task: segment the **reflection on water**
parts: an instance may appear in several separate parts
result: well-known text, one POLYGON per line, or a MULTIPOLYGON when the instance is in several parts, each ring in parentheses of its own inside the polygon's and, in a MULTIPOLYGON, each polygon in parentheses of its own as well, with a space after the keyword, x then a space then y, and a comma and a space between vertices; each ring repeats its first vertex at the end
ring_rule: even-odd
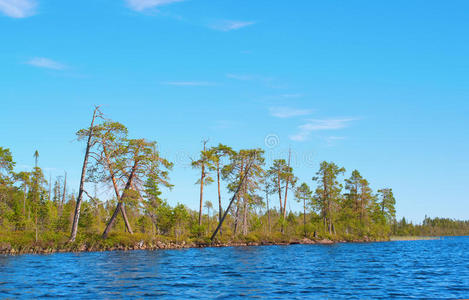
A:
POLYGON ((182 299, 195 298, 259 297, 264 298, 352 298, 463 298, 469 296, 469 238, 447 238, 440 240, 435 240, 358 244, 276 246, 143 251, 40 255, 0 256, 0 298, 73 296, 78 298, 155 297, 178 298, 182 299))

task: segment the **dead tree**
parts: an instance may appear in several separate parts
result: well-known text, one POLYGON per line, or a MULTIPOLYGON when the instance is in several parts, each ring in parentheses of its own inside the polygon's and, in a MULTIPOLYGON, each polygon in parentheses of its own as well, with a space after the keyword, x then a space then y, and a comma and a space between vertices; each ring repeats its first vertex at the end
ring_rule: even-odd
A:
POLYGON ((89 154, 92 144, 92 140, 94 124, 97 114, 99 111, 99 106, 96 106, 94 110, 89 132, 87 143, 81 176, 78 195, 76 205, 72 226, 71 235, 69 241, 74 242, 76 238, 81 207, 83 197, 84 185, 85 180, 89 154))

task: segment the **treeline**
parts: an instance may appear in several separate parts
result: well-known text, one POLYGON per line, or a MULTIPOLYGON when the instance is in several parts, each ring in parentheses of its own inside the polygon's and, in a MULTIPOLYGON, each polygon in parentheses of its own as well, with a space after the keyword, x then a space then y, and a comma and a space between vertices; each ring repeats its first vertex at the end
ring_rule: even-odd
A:
POLYGON ((423 224, 412 224, 412 222, 408 222, 405 218, 403 218, 395 224, 394 229, 395 235, 404 236, 469 236, 469 221, 465 221, 457 220, 446 218, 430 218, 426 216, 422 223, 423 224))
POLYGON ((33 237, 35 241, 67 236, 68 242, 73 242, 78 234, 79 238, 101 235, 104 240, 112 233, 130 235, 136 233, 154 237, 163 237, 177 241, 192 239, 208 239, 223 219, 216 239, 224 241, 237 240, 275 240, 307 237, 312 239, 329 238, 335 240, 376 240, 387 239, 396 228, 395 213, 395 200, 391 189, 385 187, 374 193, 367 180, 356 170, 352 171, 349 177, 341 182, 346 170, 332 162, 322 162, 319 169, 309 182, 300 182, 290 162, 290 157, 274 160, 271 166, 266 166, 263 149, 246 149, 236 150, 222 144, 210 148, 205 141, 198 157, 191 165, 201 172, 195 184, 200 186, 199 206, 197 212, 181 204, 171 207, 164 198, 163 192, 171 189, 170 173, 173 164, 160 155, 156 142, 130 137, 127 129, 123 124, 104 118, 97 107, 90 126, 77 132, 78 140, 86 142, 86 151, 78 194, 68 193, 66 175, 47 180, 40 166, 38 152, 34 152, 35 166, 30 172, 15 172, 13 156, 9 149, 0 148, 0 227, 2 235, 13 234, 17 237, 22 236, 33 237), (94 184, 108 186, 114 196, 107 199, 99 199, 93 191, 86 190, 94 184), (216 204, 206 201, 204 188, 209 184, 217 184, 216 204), (291 199, 300 203, 303 210, 297 213, 288 210, 291 199), (223 190, 234 196, 230 199, 222 199, 223 190))

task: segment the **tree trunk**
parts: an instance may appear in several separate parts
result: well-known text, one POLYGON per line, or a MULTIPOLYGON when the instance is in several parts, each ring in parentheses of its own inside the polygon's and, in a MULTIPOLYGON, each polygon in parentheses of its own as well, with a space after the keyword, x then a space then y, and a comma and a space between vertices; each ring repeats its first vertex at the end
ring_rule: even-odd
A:
POLYGON ((239 218, 240 200, 239 191, 241 190, 243 181, 245 176, 243 172, 244 172, 244 160, 242 160, 240 168, 240 178, 243 178, 240 183, 239 188, 236 194, 236 213, 235 217, 234 234, 236 236, 238 224, 239 222, 239 218))
POLYGON ((25 219, 26 217, 26 184, 25 184, 23 192, 23 212, 25 219))
POLYGON ((244 197, 243 203, 244 201, 243 208, 243 235, 247 235, 247 215, 248 211, 247 200, 244 196, 243 199, 244 197))
POLYGON ((202 222, 202 217, 203 197, 203 190, 205 175, 205 160, 206 142, 208 141, 204 141, 203 146, 202 160, 200 161, 202 162, 201 167, 200 192, 200 197, 199 216, 199 226, 201 226, 202 222))
MULTIPOLYGON (((284 198, 284 202, 283 209, 284 207, 283 216, 285 220, 286 218, 286 212, 287 198, 289 185, 290 177, 288 174, 288 177, 286 179, 285 194, 284 198)), ((290 170, 291 158, 291 150, 289 150, 288 167, 288 171, 290 170)))
MULTIPOLYGON (((109 154, 105 145, 105 143, 103 140, 103 150, 107 165, 111 178, 117 201, 120 198, 119 191, 113 168, 110 162, 109 154)), ((133 231, 128 220, 126 212, 125 207, 124 205, 121 205, 120 211, 121 211, 127 231, 131 234, 133 234, 133 231)))
POLYGON ((236 210, 235 214, 234 229, 234 236, 236 236, 237 232, 238 223, 239 215, 239 198, 237 195, 236 210))
POLYGON ((203 162, 202 164, 201 170, 200 189, 200 200, 199 213, 199 217, 198 222, 200 227, 202 223, 202 216, 203 198, 204 179, 205 175, 205 166, 203 162))
POLYGON ((211 230, 210 225, 210 210, 211 209, 207 208, 208 218, 207 216, 208 224, 208 232, 212 231, 211 230))
POLYGON ((50 174, 49 183, 49 201, 52 201, 51 194, 51 189, 52 191, 51 184, 52 178, 50 174))
POLYGON ((108 237, 110 229, 112 228, 114 222, 117 217, 118 214, 121 209, 122 204, 123 203, 119 202, 118 203, 115 210, 114 209, 113 215, 112 215, 110 220, 107 225, 104 232, 103 233, 102 238, 105 239, 108 237))
POLYGON ((304 219, 303 217, 304 221, 303 219, 304 223, 304 234, 305 238, 307 236, 306 227, 306 210, 305 199, 303 199, 304 201, 304 219))
POLYGON ((37 244, 38 240, 38 216, 37 209, 36 207, 35 218, 35 241, 37 244))
POLYGON ((116 207, 113 214, 104 231, 102 236, 105 240, 107 238, 110 231, 112 227, 119 212, 120 210, 124 216, 124 214, 125 214, 122 209, 122 202, 125 196, 126 191, 127 191, 131 188, 133 177, 136 171, 138 163, 138 161, 135 161, 134 166, 133 164, 132 170, 129 176, 128 180, 116 207))
POLYGON ((76 207, 74 215, 74 219, 72 224, 72 228, 71 235, 69 241, 74 242, 75 241, 77 232, 81 206, 83 195, 85 177, 89 154, 91 146, 91 142, 93 130, 94 123, 98 109, 100 107, 96 107, 93 113, 93 117, 91 122, 87 144, 85 153, 84 162, 82 168, 80 183, 78 196, 77 198, 76 207))
POLYGON ((269 234, 271 234, 271 227, 270 214, 269 203, 268 194, 268 190, 266 193, 266 200, 267 210, 268 222, 269 230, 269 234))
POLYGON ((128 233, 133 234, 133 231, 131 227, 126 213, 125 206, 126 205, 122 204, 120 209, 123 217, 126 228, 128 233))
MULTIPOLYGON (((243 184, 252 165, 252 162, 246 169, 246 173, 242 178, 236 190, 234 195, 229 203, 229 204, 222 218, 213 234, 212 233, 211 240, 213 241, 218 232, 222 226, 223 223, 230 209, 232 204, 237 197, 239 200, 238 194, 243 184)), ((237 212, 236 214, 238 214, 238 209, 237 212)), ((236 232, 235 230, 235 234, 236 236, 236 232)))
POLYGON ((64 184, 63 193, 62 198, 59 203, 59 216, 62 216, 63 206, 65 202, 66 198, 66 190, 67 178, 67 174, 65 171, 64 184))
POLYGON ((283 205, 281 191, 282 193, 281 188, 280 173, 278 173, 277 180, 278 189, 278 193, 280 205, 280 214, 283 215, 283 205))
POLYGON ((218 189, 218 193, 219 211, 219 222, 221 221, 223 213, 222 209, 221 196, 220 175, 220 170, 219 161, 217 161, 217 175, 218 189))
POLYGON ((287 198, 287 194, 289 182, 287 178, 285 190, 284 200, 283 213, 283 218, 286 219, 286 210, 287 198))

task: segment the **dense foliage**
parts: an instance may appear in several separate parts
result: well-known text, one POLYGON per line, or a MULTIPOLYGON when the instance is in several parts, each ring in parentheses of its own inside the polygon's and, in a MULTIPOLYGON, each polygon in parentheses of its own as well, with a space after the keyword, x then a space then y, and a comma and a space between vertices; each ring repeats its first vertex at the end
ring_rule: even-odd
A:
POLYGON ((405 218, 403 218, 395 224, 393 229, 396 235, 403 236, 465 236, 469 235, 469 221, 465 221, 455 220, 447 218, 433 218, 425 217, 424 221, 420 224, 412 224, 411 222, 407 222, 405 218))

